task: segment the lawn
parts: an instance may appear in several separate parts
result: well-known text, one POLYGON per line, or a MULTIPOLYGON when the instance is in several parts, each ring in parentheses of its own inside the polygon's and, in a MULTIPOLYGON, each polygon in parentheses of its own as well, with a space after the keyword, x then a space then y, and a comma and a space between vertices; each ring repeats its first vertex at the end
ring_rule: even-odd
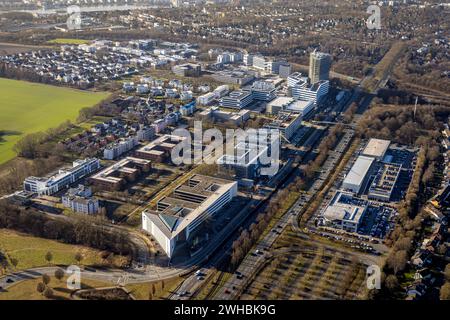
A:
POLYGON ((65 44, 72 45, 87 44, 91 42, 91 40, 78 39, 68 38, 55 38, 57 39, 50 40, 46 43, 53 44, 65 44))
POLYGON ((2 100, 0 104, 0 165, 16 156, 13 147, 20 138, 27 134, 40 131, 44 131, 49 128, 57 126, 67 120, 73 121, 77 118, 79 110, 85 107, 89 107, 94 105, 107 97, 109 93, 103 92, 97 93, 66 88, 0 78, 0 96, 2 100))
POLYGON ((175 277, 170 279, 164 280, 164 289, 162 286, 162 282, 160 281, 151 282, 143 283, 139 283, 126 285, 126 287, 137 300, 149 300, 150 296, 149 295, 152 291, 152 287, 155 286, 155 294, 152 294, 152 300, 158 300, 167 298, 171 292, 173 292, 185 279, 181 277, 175 277))
MULTIPOLYGON (((48 286, 52 288, 54 295, 52 299, 48 299, 36 290, 38 283, 42 282, 42 278, 38 278, 19 282, 13 285, 4 291, 0 291, 0 300, 68 300, 71 299, 71 294, 73 290, 68 289, 66 282, 67 278, 65 277, 61 280, 56 279, 53 275, 48 286)), ((112 284, 84 278, 81 278, 81 289, 87 289, 105 287, 111 286, 112 284)))
MULTIPOLYGON (((74 257, 76 253, 80 252, 83 256, 82 265, 93 265, 102 263, 99 250, 93 249, 85 246, 71 245, 52 240, 35 237, 9 230, 4 229, 0 229, 0 251, 6 253, 9 259, 14 258, 18 260, 17 269, 26 269, 41 266, 47 266, 48 264, 44 257, 49 250, 53 256, 52 264, 63 265, 67 265, 76 264, 74 257)), ((120 264, 120 256, 116 256, 114 263, 120 264)))

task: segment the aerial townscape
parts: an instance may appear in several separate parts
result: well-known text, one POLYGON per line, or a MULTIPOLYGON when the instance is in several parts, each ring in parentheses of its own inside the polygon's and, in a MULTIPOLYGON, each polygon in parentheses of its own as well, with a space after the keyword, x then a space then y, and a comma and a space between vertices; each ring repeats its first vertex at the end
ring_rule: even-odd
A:
POLYGON ((0 0, 0 300, 183 300, 174 315, 191 315, 202 311, 189 304, 197 300, 373 300, 450 300, 450 96, 449 3, 431 0, 339 0, 317 1, 279 0, 0 0))

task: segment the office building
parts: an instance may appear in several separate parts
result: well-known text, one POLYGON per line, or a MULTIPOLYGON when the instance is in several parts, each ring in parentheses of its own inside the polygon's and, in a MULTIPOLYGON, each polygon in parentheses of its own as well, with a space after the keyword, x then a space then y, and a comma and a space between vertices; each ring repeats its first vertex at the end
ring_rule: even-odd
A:
POLYGON ((313 101, 296 100, 290 97, 278 97, 266 105, 266 112, 270 114, 277 114, 281 111, 296 113, 300 114, 303 117, 313 110, 314 106, 313 101))
POLYGON ((337 191, 332 200, 325 210, 322 216, 324 224, 331 227, 355 233, 357 232, 367 211, 368 205, 367 201, 362 200, 354 197, 350 194, 337 191))
POLYGON ((230 89, 228 85, 221 85, 214 89, 213 92, 215 95, 218 100, 224 96, 229 93, 230 89))
POLYGON ((219 82, 230 84, 232 84, 242 86, 247 84, 255 79, 255 72, 237 70, 231 71, 226 70, 224 71, 215 72, 212 76, 213 79, 219 82))
POLYGON ((349 172, 345 178, 342 185, 342 189, 350 191, 354 193, 359 193, 363 191, 367 182, 370 171, 374 162, 374 158, 365 156, 359 156, 351 168, 349 172))
POLYGON ((320 81, 329 80, 329 76, 331 65, 331 56, 328 54, 314 51, 310 54, 309 77, 312 84, 314 84, 320 81))
POLYGON ((253 60, 254 56, 251 54, 246 53, 243 57, 243 61, 244 65, 249 66, 253 66, 253 60))
POLYGON ((282 62, 279 66, 279 71, 278 73, 281 78, 287 79, 292 72, 292 66, 287 62, 282 62))
POLYGON ((257 69, 264 70, 266 69, 266 61, 265 57, 260 55, 255 55, 257 56, 253 56, 253 62, 252 66, 257 69))
POLYGON ((250 118, 250 111, 245 109, 234 111, 221 110, 217 107, 211 107, 199 113, 201 118, 207 120, 211 120, 223 122, 230 122, 235 125, 240 125, 246 121, 250 118))
POLYGON ((364 149, 362 153, 363 155, 373 157, 377 159, 378 160, 382 160, 384 157, 390 145, 390 141, 388 140, 379 139, 371 138, 368 143, 364 149))
POLYGON ((223 97, 220 101, 220 105, 221 107, 230 108, 241 109, 246 107, 250 105, 253 101, 253 97, 251 91, 237 90, 232 92, 227 96, 223 97))
POLYGON ((198 229, 206 219, 215 215, 221 208, 232 200, 237 194, 237 182, 200 175, 194 175, 184 183, 178 186, 167 196, 160 199, 153 210, 147 210, 142 213, 142 229, 149 233, 154 237, 168 257, 173 257, 177 246, 192 239, 198 229))
POLYGON ((260 159, 260 157, 264 155, 268 156, 268 147, 246 142, 240 142, 235 146, 233 154, 226 154, 219 158, 216 162, 218 165, 218 172, 229 172, 230 170, 235 174, 237 178, 254 179, 258 178, 260 175, 260 169, 262 166, 260 159))
POLYGON ((65 169, 61 169, 55 174, 51 175, 48 177, 29 177, 24 180, 24 190, 41 195, 52 195, 78 181, 82 178, 92 173, 100 168, 100 163, 98 159, 94 158, 86 158, 88 159, 74 161, 71 168, 65 169))
POLYGON ((303 100, 307 101, 312 100, 315 106, 328 94, 329 88, 329 81, 320 81, 313 84, 306 84, 303 82, 301 82, 291 88, 292 96, 293 97, 299 100, 303 100))
POLYGON ((211 92, 207 93, 198 97, 197 100, 200 105, 208 105, 215 101, 217 97, 215 93, 211 92))
POLYGON ((300 86, 298 87, 303 87, 307 85, 308 83, 308 78, 304 76, 299 72, 294 72, 287 77, 287 83, 288 87, 292 87, 296 85, 300 86))
POLYGON ((252 86, 250 90, 252 94, 253 100, 262 101, 269 101, 273 100, 276 96, 276 89, 273 83, 265 81, 255 81, 252 86))
POLYGON ((276 118, 269 123, 264 125, 264 128, 271 129, 279 130, 281 135, 286 139, 289 140, 301 126, 302 116, 299 114, 288 112, 279 112, 276 118))

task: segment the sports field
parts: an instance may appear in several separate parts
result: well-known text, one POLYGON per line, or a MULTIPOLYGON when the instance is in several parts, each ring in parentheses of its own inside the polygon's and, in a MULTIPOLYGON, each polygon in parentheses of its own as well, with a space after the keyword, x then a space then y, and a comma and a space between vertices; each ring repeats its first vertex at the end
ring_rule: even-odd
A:
POLYGON ((57 126, 67 120, 73 121, 77 118, 79 110, 84 107, 89 107, 94 105, 110 94, 105 92, 100 93, 96 93, 27 82, 0 78, 0 165, 16 156, 12 149, 16 142, 23 136, 27 134, 40 131, 44 131, 49 128, 57 126))

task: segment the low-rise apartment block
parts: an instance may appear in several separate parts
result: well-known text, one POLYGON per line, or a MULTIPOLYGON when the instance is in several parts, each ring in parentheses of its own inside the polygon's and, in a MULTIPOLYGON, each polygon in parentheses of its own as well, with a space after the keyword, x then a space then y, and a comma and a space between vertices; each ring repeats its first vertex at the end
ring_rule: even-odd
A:
POLYGON ((110 166, 94 175, 89 178, 89 182, 96 186, 109 191, 117 190, 121 190, 126 184, 126 183, 134 181, 142 172, 149 172, 151 168, 151 161, 137 158, 133 157, 127 157, 110 166))
POLYGON ((108 160, 112 160, 117 158, 121 155, 129 151, 139 144, 138 143, 138 137, 131 137, 127 138, 124 138, 107 146, 104 150, 103 157, 108 160))
POLYGON ((65 207, 70 209, 75 212, 89 214, 89 215, 98 213, 99 207, 99 203, 98 199, 92 197, 92 189, 83 185, 79 185, 77 188, 73 188, 69 189, 67 193, 62 197, 62 203, 65 207))
POLYGON ((140 158, 151 160, 154 162, 165 162, 170 160, 172 150, 181 142, 187 138, 183 137, 174 135, 163 135, 150 143, 144 146, 137 150, 136 156, 140 158))

